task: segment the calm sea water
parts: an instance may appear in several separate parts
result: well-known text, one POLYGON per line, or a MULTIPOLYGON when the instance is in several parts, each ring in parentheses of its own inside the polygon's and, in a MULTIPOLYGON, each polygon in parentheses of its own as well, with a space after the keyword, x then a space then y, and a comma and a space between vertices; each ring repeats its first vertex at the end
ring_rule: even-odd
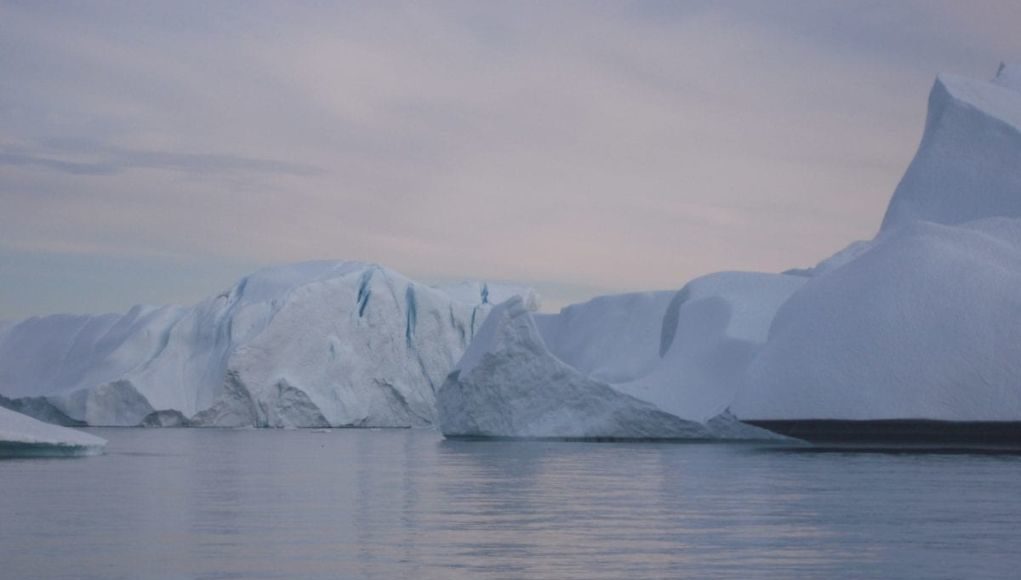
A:
POLYGON ((4 578, 706 578, 842 577, 1009 578, 1021 573, 1021 455, 811 452, 745 445, 445 441, 434 432, 401 430, 278 431, 94 429, 111 442, 105 457, 0 461, 0 576, 4 578))

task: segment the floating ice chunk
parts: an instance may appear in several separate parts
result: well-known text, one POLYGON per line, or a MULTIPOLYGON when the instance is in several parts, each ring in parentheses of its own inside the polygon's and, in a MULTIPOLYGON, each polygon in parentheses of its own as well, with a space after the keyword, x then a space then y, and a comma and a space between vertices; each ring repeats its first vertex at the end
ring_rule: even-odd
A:
POLYGON ((0 407, 0 457, 48 457, 94 455, 102 453, 107 441, 98 437, 78 431, 42 422, 22 414, 0 407))
POLYGON ((685 420, 659 409, 654 405, 620 392, 608 384, 588 377, 557 358, 547 349, 531 315, 517 297, 494 309, 464 357, 442 386, 437 401, 442 433, 451 437, 565 438, 570 439, 697 439, 734 438, 738 439, 775 438, 771 433, 739 423, 727 414, 708 424, 685 420))

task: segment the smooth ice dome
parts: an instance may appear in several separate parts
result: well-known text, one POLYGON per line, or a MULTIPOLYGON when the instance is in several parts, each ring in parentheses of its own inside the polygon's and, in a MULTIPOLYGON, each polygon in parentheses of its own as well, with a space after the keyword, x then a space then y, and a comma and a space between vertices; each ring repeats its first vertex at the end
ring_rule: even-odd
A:
MULTIPOLYGON (((482 302, 483 294, 507 295, 515 292, 498 285, 478 284, 478 294, 455 295, 414 282, 380 265, 348 262, 312 262, 265 269, 244 278, 231 289, 192 307, 137 307, 123 315, 40 317, 0 327, 0 392, 28 412, 61 422, 124 426, 138 425, 155 412, 179 412, 191 425, 222 426, 314 427, 338 425, 371 426, 411 426, 431 424, 435 419, 435 392, 481 325, 492 305, 482 302)), ((146 424, 161 424, 167 413, 151 418, 146 424)))
POLYGON ((1021 220, 992 218, 954 227, 922 222, 914 223, 880 237, 869 252, 840 269, 811 280, 781 308, 773 324, 769 340, 749 370, 751 385, 732 408, 739 418, 753 420, 838 419, 850 420, 925 419, 956 421, 1021 421, 1021 325, 1021 220))
POLYGON ((544 343, 552 354, 588 378, 611 384, 618 391, 652 403, 662 410, 688 420, 704 422, 724 412, 744 382, 744 370, 766 337, 774 312, 806 279, 796 276, 743 272, 722 272, 694 279, 679 291, 635 293, 598 297, 586 303, 568 306, 556 315, 533 315, 544 343))
POLYGON ((438 396, 441 431, 448 437, 566 438, 571 439, 698 439, 771 437, 768 433, 723 416, 708 424, 684 420, 658 409, 653 405, 620 392, 603 382, 589 378, 557 358, 547 349, 531 315, 518 297, 495 308, 456 369, 449 375, 438 396))
POLYGON ((840 420, 936 420, 960 422, 1021 422, 1021 329, 1021 297, 1021 98, 1016 67, 1003 66, 992 83, 941 76, 933 89, 925 134, 918 152, 891 201, 880 235, 818 266, 807 283, 780 308, 766 344, 748 369, 748 385, 731 409, 742 419, 767 421, 840 420))
POLYGON ((645 375, 614 385, 617 390, 654 404, 659 408, 682 418, 704 422, 728 410, 735 396, 745 385, 746 369, 767 338, 770 325, 777 310, 806 280, 798 276, 745 272, 723 272, 694 279, 674 296, 663 315, 659 337, 659 361, 645 375))
POLYGON ((0 457, 65 456, 95 455, 101 453, 107 442, 103 439, 78 431, 42 422, 25 415, 0 407, 0 457))

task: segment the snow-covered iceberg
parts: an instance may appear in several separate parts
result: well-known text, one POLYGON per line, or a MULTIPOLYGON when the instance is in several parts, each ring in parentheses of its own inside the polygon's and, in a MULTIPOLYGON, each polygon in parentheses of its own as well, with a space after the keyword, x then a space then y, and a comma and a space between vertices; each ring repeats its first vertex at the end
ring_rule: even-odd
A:
POLYGON ((566 307, 557 315, 532 314, 518 301, 511 301, 495 310, 439 392, 440 428, 447 436, 651 439, 770 439, 772 434, 735 421, 727 410, 733 398, 743 387, 744 369, 765 338, 773 314, 778 306, 806 280, 799 276, 726 272, 695 279, 678 292, 650 292, 598 297, 586 303, 566 307))
MULTIPOLYGON (((531 314, 518 297, 495 308, 466 353, 439 391, 438 402, 441 431, 449 437, 604 439, 741 439, 774 438, 771 433, 739 423, 724 413, 708 422, 689 421, 662 410, 652 404, 621 392, 605 382, 589 377, 556 357, 547 348, 531 314)), ((623 302, 633 302, 634 297, 626 297, 623 302)))
POLYGON ((990 424, 1005 426, 994 435, 1020 438, 1021 398, 1021 190, 1021 73, 1005 64, 991 83, 941 75, 933 87, 925 133, 917 154, 893 196, 877 238, 854 243, 813 268, 780 274, 720 273, 694 280, 678 293, 648 293, 603 297, 564 309, 559 315, 531 315, 515 307, 486 323, 480 335, 496 337, 474 345, 440 392, 441 426, 446 434, 465 435, 606 437, 608 433, 671 432, 678 424, 663 422, 660 413, 708 428, 701 433, 687 425, 692 437, 711 435, 710 421, 721 415, 735 426, 734 418, 774 428, 778 422, 891 422, 888 429, 903 429, 905 421, 939 422, 923 436, 949 433, 943 422, 985 425, 972 434, 988 436, 990 424))
POLYGON ((744 391, 732 409, 739 417, 757 420, 830 419, 853 420, 922 419, 957 421, 1021 421, 1021 219, 989 218, 955 227, 917 221, 882 235, 863 256, 824 276, 814 277, 777 312, 768 341, 748 371, 751 387, 744 391))
POLYGON ((102 453, 107 441, 86 433, 42 422, 23 414, 0 407, 0 457, 58 457, 96 455, 102 453))
POLYGON ((806 281, 804 277, 786 275, 745 272, 723 272, 700 277, 690 282, 674 296, 663 315, 658 346, 659 361, 643 375, 614 385, 617 390, 650 402, 663 410, 687 419, 704 422, 727 411, 737 393, 744 389, 746 369, 767 338, 769 328, 777 309, 806 281))
POLYGON ((178 412, 188 425, 296 427, 352 426, 419 426, 435 421, 435 392, 481 325, 491 306, 488 296, 523 294, 534 305, 538 300, 530 290, 482 284, 458 286, 453 294, 414 281, 379 265, 348 262, 312 262, 265 269, 242 279, 231 289, 191 307, 137 307, 122 315, 38 317, 0 327, 0 392, 22 410, 49 420, 96 425, 181 424, 178 412))
POLYGON ((1002 66, 996 80, 987 82, 940 74, 931 90, 925 131, 917 153, 893 195, 882 224, 883 230, 914 220, 922 220, 951 225, 988 217, 1006 217, 1021 218, 1021 108, 1019 102, 1018 72, 1015 67, 1002 66))
POLYGON ((925 133, 917 154, 892 199, 879 236, 817 266, 808 282, 781 307, 770 329, 769 340, 748 369, 748 384, 731 408, 738 417, 775 428, 816 430, 841 437, 890 436, 897 438, 1021 438, 1021 198, 1021 90, 1016 67, 1002 66, 995 81, 985 82, 941 76, 933 87, 925 133))

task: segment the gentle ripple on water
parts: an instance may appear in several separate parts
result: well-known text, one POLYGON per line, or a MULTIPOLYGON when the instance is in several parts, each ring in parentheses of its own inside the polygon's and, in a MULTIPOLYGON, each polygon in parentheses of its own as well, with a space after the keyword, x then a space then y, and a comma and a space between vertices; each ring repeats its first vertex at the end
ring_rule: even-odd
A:
POLYGON ((802 453, 750 445, 644 444, 446 441, 431 431, 339 430, 323 433, 307 431, 110 429, 94 431, 111 441, 106 456, 69 460, 13 460, 0 462, 0 578, 580 578, 725 578, 858 577, 991 578, 1015 576, 1021 564, 1017 549, 1021 524, 1021 456, 968 454, 802 453))

